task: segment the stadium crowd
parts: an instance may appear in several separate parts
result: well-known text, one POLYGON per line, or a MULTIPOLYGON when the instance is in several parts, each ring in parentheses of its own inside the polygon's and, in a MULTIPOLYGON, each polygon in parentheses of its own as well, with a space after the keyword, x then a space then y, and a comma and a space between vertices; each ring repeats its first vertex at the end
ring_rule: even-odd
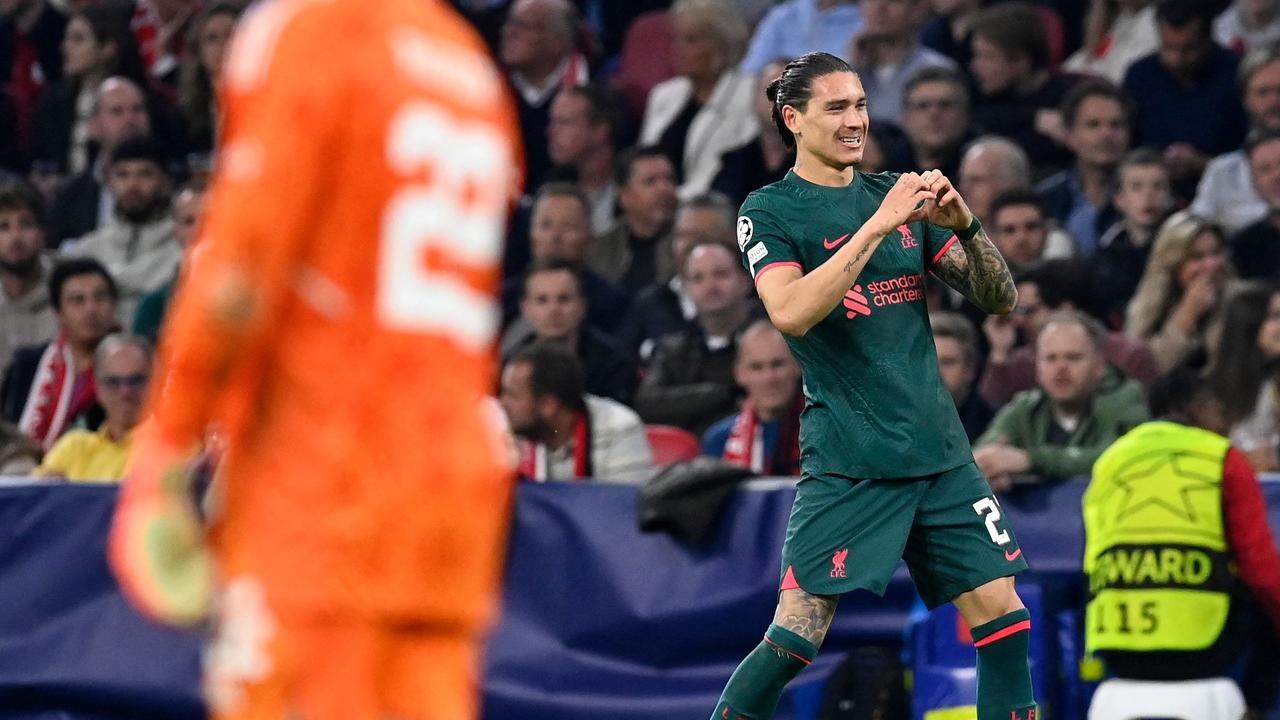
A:
MULTIPOLYGON (((1088 3, 963 0, 644 0, 459 0, 504 67, 520 115, 527 175, 524 198, 514 210, 504 262, 502 374, 495 393, 516 436, 521 472, 530 479, 642 481, 659 461, 700 451, 768 475, 797 473, 801 378, 781 336, 766 322, 735 242, 737 207, 750 191, 784 176, 793 159, 774 129, 762 88, 792 56, 819 49, 850 59, 868 93, 871 123, 864 172, 941 169, 954 181, 1015 272, 1021 302, 1011 315, 986 317, 931 278, 924 287, 866 288, 874 303, 923 292, 930 308, 941 369, 982 467, 996 488, 1082 475, 1113 440, 1148 417, 1143 394, 1157 374, 1187 366, 1207 376, 1225 406, 1224 433, 1264 472, 1280 460, 1280 19, 1280 0, 1094 0, 1088 3)), ((136 419, 111 421, 121 393, 138 394, 150 370, 146 342, 162 339, 163 316, 201 212, 206 178, 217 160, 218 78, 243 2, 2 0, 0 9, 0 357, 4 357, 0 472, 27 473, 70 431, 96 431, 94 443, 77 434, 79 453, 118 458, 136 419), (114 334, 110 346, 134 356, 135 373, 106 373, 100 345, 114 334)), ((121 463, 80 461, 81 466, 116 469, 121 463)))

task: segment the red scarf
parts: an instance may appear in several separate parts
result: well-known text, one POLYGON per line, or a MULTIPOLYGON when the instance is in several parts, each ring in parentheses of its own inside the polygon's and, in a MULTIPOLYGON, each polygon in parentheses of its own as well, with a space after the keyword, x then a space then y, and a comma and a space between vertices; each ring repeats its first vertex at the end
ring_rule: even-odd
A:
POLYGON ((763 426, 751 400, 746 400, 732 427, 723 452, 723 459, 731 464, 764 474, 780 476, 799 475, 799 416, 804 404, 803 396, 797 392, 797 400, 782 419, 777 442, 771 454, 766 456, 764 452, 763 426))
POLYGON ((74 359, 69 345, 61 334, 49 344, 41 355, 33 381, 18 423, 20 430, 46 450, 62 435, 75 417, 92 405, 96 397, 92 368, 86 369, 78 376, 73 373, 74 359))
POLYGON ((550 478, 546 444, 526 440, 521 441, 519 466, 518 470, 521 478, 538 482, 545 482, 549 480, 578 480, 591 477, 593 473, 590 452, 591 441, 588 416, 584 410, 576 414, 572 430, 573 435, 574 471, 572 478, 550 478))

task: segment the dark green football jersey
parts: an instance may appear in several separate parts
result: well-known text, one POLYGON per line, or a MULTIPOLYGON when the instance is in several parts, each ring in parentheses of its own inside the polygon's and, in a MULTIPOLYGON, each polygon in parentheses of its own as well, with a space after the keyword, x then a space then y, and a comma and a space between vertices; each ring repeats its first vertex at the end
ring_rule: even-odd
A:
MULTIPOLYGON (((972 453, 952 398, 941 379, 925 300, 925 273, 955 238, 952 231, 922 221, 900 226, 883 240, 840 305, 802 337, 786 338, 803 371, 806 404, 801 423, 801 467, 807 473, 831 473, 858 478, 907 478, 939 473, 972 461, 972 453)), ((751 193, 743 204, 736 229, 743 262, 754 278, 778 266, 795 266, 805 274, 823 264, 874 214, 897 178, 897 173, 857 174, 850 186, 837 188, 814 185, 791 172, 782 180, 751 193)))

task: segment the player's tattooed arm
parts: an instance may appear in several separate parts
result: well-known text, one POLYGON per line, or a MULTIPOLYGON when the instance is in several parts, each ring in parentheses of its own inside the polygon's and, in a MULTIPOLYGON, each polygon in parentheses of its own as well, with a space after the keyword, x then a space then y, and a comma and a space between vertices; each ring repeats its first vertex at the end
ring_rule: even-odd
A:
POLYGON ((837 597, 814 595, 800 589, 782 591, 774 620, 775 624, 798 635, 817 647, 821 645, 829 629, 837 604, 837 597))
POLYGON ((1007 314, 1016 306, 1017 294, 1013 277, 1005 261, 984 230, 980 229, 968 242, 958 239, 934 265, 931 272, 949 286, 959 292, 985 312, 995 314, 1007 314))

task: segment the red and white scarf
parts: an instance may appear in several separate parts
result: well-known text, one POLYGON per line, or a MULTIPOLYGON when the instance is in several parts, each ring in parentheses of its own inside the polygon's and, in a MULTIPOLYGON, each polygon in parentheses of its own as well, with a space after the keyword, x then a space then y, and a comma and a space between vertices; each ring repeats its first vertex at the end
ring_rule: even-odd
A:
POLYGON ((39 360, 32 386, 21 414, 18 425, 23 434, 40 444, 47 451, 63 433, 78 414, 92 405, 96 396, 92 368, 85 369, 78 377, 74 371, 74 360, 69 343, 61 335, 47 345, 39 360))
POLYGON ((592 477, 593 472, 590 454, 591 437, 587 413, 584 411, 577 414, 572 428, 573 438, 574 468, 573 478, 551 478, 546 445, 528 440, 521 441, 520 447, 519 476, 537 482, 545 482, 549 480, 578 480, 592 477))
POLYGON ((732 427, 723 452, 723 459, 728 463, 749 469, 754 472, 782 476, 799 475, 799 415, 804 406, 802 395, 782 419, 778 438, 772 453, 766 456, 763 435, 763 426, 751 400, 746 400, 732 427))

